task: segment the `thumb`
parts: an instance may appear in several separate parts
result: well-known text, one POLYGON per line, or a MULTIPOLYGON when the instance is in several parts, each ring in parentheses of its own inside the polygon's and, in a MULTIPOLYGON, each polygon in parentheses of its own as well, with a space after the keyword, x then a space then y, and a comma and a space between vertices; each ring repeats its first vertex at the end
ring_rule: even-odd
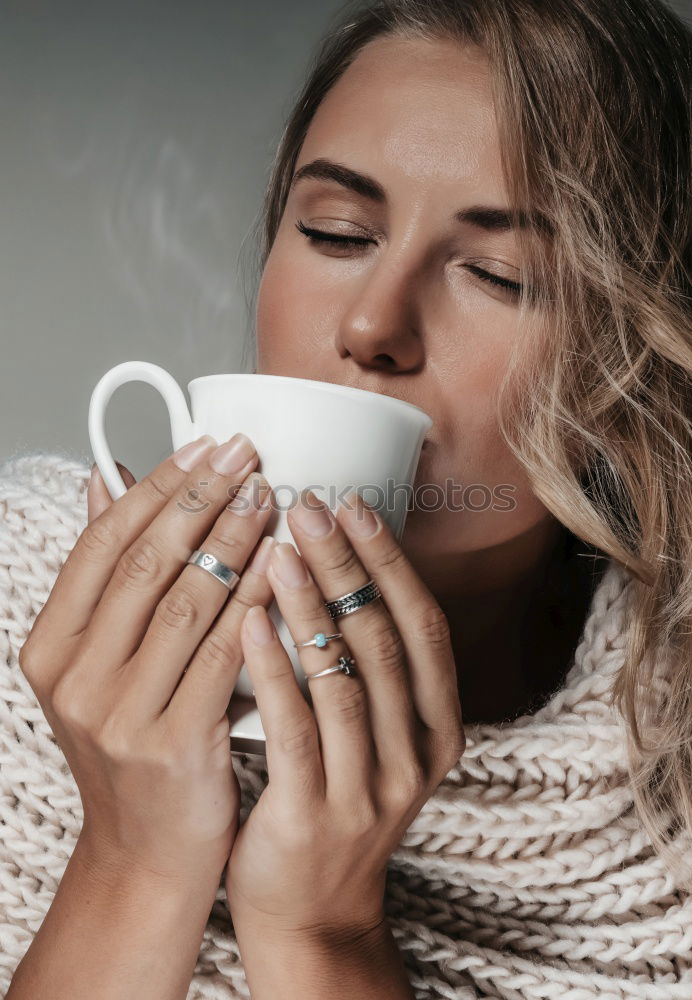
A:
MULTIPOLYGON (((95 462, 92 467, 91 476, 87 492, 88 524, 95 519, 114 502, 110 495, 97 466, 95 462)), ((117 467, 128 489, 136 483, 136 479, 128 469, 120 463, 116 462, 117 467)))

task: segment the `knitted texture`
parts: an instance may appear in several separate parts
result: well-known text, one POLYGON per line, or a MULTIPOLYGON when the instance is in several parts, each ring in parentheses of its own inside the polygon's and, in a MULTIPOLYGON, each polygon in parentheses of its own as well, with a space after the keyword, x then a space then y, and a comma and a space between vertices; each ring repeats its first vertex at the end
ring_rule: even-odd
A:
MULTIPOLYGON (((504 1000, 692 1000, 692 902, 653 851, 634 814, 625 765, 624 725, 605 697, 624 659, 627 574, 611 561, 595 591, 570 670, 559 688, 536 713, 502 725, 467 725, 467 749, 410 826, 389 862, 385 907, 417 1000, 497 998, 504 1000)), ((37 452, 8 459, 0 468, 0 982, 3 997, 15 970, 48 910, 81 829, 83 814, 77 786, 32 690, 18 666, 18 653, 87 519, 86 493, 91 463, 37 452)), ((220 885, 203 937, 187 1000, 250 997, 223 889, 220 885)), ((265 757, 234 753, 232 762, 242 789, 242 822, 268 782, 265 757)))

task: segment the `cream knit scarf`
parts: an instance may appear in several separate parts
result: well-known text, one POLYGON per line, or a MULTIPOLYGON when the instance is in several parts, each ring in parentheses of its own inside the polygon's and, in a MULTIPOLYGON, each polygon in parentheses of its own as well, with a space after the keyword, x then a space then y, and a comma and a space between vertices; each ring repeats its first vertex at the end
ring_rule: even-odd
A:
MULTIPOLYGON (((675 884, 637 824, 627 786, 622 725, 604 699, 623 659, 626 575, 612 562, 595 591, 574 661, 562 688, 536 713, 504 725, 467 726, 468 748, 407 831, 389 866, 386 910, 418 1000, 497 998, 504 1000, 692 1000, 692 898, 675 884)), ((0 469, 0 987, 4 996, 13 973, 45 916, 80 831, 83 815, 77 787, 32 691, 18 667, 17 654, 62 565, 86 523, 86 491, 91 463, 38 452, 9 459, 0 469)), ((221 885, 203 939, 187 1000, 250 997, 221 885)), ((243 790, 242 821, 267 783, 264 757, 238 754, 232 759, 243 790)))

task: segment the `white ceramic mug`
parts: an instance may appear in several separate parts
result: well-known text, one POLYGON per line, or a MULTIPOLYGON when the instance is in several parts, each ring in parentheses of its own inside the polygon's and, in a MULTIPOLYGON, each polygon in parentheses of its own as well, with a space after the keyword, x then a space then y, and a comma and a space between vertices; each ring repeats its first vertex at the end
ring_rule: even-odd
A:
MULTIPOLYGON (((365 500, 376 508, 399 541, 403 534, 410 495, 425 435, 434 421, 420 407, 389 396, 326 382, 283 376, 242 373, 217 374, 193 379, 188 385, 192 417, 181 387, 165 369, 147 362, 132 361, 120 364, 104 374, 93 390, 89 406, 88 429, 95 461, 113 500, 123 495, 127 489, 112 457, 105 435, 105 411, 115 389, 130 381, 143 381, 158 389, 167 404, 174 450, 208 432, 221 444, 240 430, 252 440, 260 457, 256 468, 265 475, 274 492, 274 510, 265 530, 280 542, 296 542, 287 523, 287 512, 303 489, 309 488, 334 511, 337 498, 355 487, 365 500)), ((264 753, 265 736, 252 694, 252 684, 244 663, 229 708, 232 750, 264 753)), ((274 602, 268 612, 288 653, 301 688, 306 693, 307 684, 292 637, 274 602)), ((341 596, 329 593, 327 601, 341 596)), ((333 662, 325 655, 325 666, 333 662)))

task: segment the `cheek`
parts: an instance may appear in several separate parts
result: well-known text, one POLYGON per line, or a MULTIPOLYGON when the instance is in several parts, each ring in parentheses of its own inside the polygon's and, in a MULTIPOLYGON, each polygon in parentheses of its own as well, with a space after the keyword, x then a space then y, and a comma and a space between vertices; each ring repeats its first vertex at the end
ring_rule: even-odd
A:
POLYGON ((499 531, 510 534, 535 523, 545 515, 545 507, 534 495, 526 472, 501 435, 498 419, 497 393, 508 362, 511 341, 508 330, 504 336, 496 338, 491 348, 470 350, 468 342, 444 381, 449 388, 440 412, 447 417, 440 448, 436 453, 435 469, 426 468, 425 473, 434 481, 443 482, 448 478, 464 485, 480 484, 491 491, 501 486, 511 487, 503 493, 513 498, 515 505, 511 511, 503 511, 501 516, 491 511, 474 518, 475 526, 481 533, 488 531, 489 538, 499 531))
POLYGON ((483 330, 467 325, 460 338, 453 358, 447 357, 446 376, 437 383, 444 387, 444 413, 448 415, 451 440, 456 443, 458 451, 478 469, 486 465, 494 466, 506 449, 500 442, 497 416, 497 396, 499 387, 506 370, 511 342, 510 331, 490 330, 487 320, 483 330))
POLYGON ((278 236, 262 274, 256 305, 256 330, 259 371, 269 374, 301 375, 306 359, 314 356, 316 351, 324 350, 324 345, 331 342, 327 336, 333 324, 334 299, 322 282, 317 282, 307 255, 284 247, 278 236))
POLYGON ((290 260, 286 260, 286 255, 278 252, 275 246, 268 258, 262 276, 258 292, 256 311, 256 326, 258 340, 261 346, 269 348, 274 339, 283 340, 283 336, 289 329, 296 329, 294 321, 296 310, 299 306, 299 297, 297 293, 297 285, 292 272, 290 260))

